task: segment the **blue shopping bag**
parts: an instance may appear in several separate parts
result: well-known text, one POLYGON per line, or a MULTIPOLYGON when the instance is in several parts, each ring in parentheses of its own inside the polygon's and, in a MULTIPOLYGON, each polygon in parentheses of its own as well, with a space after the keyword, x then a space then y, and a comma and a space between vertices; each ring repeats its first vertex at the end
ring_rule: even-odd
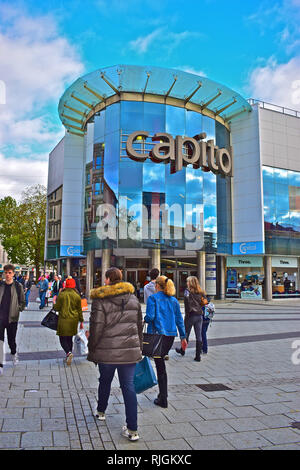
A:
POLYGON ((140 362, 136 364, 135 374, 134 379, 135 390, 137 394, 141 393, 150 388, 157 385, 157 380, 152 366, 149 358, 145 356, 140 362))

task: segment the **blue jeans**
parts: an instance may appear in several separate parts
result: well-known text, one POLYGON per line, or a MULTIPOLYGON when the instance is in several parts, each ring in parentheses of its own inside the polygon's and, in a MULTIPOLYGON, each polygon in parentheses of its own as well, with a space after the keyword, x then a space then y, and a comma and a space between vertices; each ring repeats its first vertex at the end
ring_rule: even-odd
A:
POLYGON ((30 291, 31 290, 27 290, 25 294, 25 296, 26 308, 28 306, 30 291))
POLYGON ((207 335, 207 331, 210 321, 211 320, 204 320, 202 326, 202 349, 203 353, 207 353, 208 352, 207 335))
POLYGON ((43 292, 40 291, 39 294, 41 302, 40 304, 40 308, 43 308, 45 305, 45 301, 46 293, 45 291, 43 292))
POLYGON ((99 379, 98 396, 98 402, 97 411, 104 413, 107 407, 111 388, 111 384, 114 376, 115 371, 117 368, 120 385, 124 399, 126 419, 127 428, 132 431, 137 431, 137 399, 134 384, 134 377, 136 364, 107 364, 99 363, 99 369, 100 375, 99 379))

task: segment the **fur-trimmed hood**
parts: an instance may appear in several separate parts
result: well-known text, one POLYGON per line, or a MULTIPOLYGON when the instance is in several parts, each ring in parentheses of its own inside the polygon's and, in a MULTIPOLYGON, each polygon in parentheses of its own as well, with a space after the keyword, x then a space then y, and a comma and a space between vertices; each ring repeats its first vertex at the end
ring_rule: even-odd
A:
POLYGON ((117 283, 99 287, 99 288, 92 289, 90 292, 90 297, 93 299, 104 299, 108 297, 113 297, 126 294, 133 294, 135 289, 133 285, 127 282, 122 281, 117 283))

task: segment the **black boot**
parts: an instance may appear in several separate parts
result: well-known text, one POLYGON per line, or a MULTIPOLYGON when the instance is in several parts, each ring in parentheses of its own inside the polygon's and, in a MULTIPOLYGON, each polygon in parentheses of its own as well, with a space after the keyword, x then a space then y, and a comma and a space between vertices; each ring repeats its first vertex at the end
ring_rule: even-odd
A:
POLYGON ((154 404, 161 407, 166 408, 168 407, 167 396, 167 374, 165 373, 164 375, 160 376, 158 376, 158 382, 159 392, 158 397, 154 400, 154 404))
POLYGON ((196 354, 194 360, 195 361, 200 362, 201 360, 201 356, 202 342, 200 341, 196 341, 196 354))
POLYGON ((183 347, 179 348, 175 348, 175 350, 177 353, 182 355, 183 357, 185 355, 185 351, 181 348, 183 347))

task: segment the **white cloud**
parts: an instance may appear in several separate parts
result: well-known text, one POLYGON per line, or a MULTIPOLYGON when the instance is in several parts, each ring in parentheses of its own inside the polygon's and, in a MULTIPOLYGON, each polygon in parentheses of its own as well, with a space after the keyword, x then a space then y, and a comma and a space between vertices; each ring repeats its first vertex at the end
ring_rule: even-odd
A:
POLYGON ((199 69, 194 69, 196 68, 186 65, 182 66, 179 66, 175 68, 181 70, 182 70, 189 73, 202 76, 202 77, 206 77, 207 76, 206 73, 199 69))
POLYGON ((1 170, 0 177, 0 199, 7 196, 11 196, 20 201, 22 191, 28 186, 31 186, 35 184, 40 184, 47 185, 47 176, 48 168, 47 155, 40 156, 40 159, 36 160, 31 160, 24 158, 6 158, 4 155, 0 154, 0 166, 1 170))
POLYGON ((138 37, 137 39, 130 42, 129 45, 130 48, 141 54, 147 52, 148 49, 155 39, 159 37, 161 35, 162 29, 163 28, 158 28, 160 29, 155 30, 151 33, 145 36, 138 37))
POLYGON ((140 54, 145 54, 150 47, 155 48, 159 48, 169 53, 171 52, 178 46, 183 42, 189 40, 204 36, 198 32, 188 31, 176 32, 168 31, 166 27, 157 28, 157 29, 145 36, 139 36, 136 40, 130 41, 129 46, 130 48, 140 54))
POLYGON ((278 105, 293 109, 300 110, 300 56, 296 56, 285 63, 279 64, 273 58, 269 60, 265 66, 257 67, 251 74, 249 88, 252 98, 258 99, 278 105))
MULTIPOLYGON (((34 183, 34 170, 29 172, 29 160, 26 165, 25 155, 34 160, 34 168, 47 167, 47 154, 61 138, 64 131, 56 116, 53 122, 53 106, 57 107, 58 101, 67 84, 83 73, 84 68, 73 45, 69 43, 67 39, 59 35, 54 18, 48 15, 37 17, 30 17, 16 8, 1 5, 0 10, 2 21, 0 36, 0 81, 5 85, 5 104, 0 104, 0 147, 3 154, 0 169, 4 168, 3 174, 7 175, 7 167, 10 171, 8 177, 1 176, 0 185, 1 195, 8 192, 20 194, 28 178, 30 184, 34 183), (30 178, 23 176, 22 167, 30 178), (46 159, 43 163, 40 158, 46 159), (1 166, 4 162, 6 167, 1 166)), ((37 182, 41 182, 41 177, 37 177, 37 182)))

